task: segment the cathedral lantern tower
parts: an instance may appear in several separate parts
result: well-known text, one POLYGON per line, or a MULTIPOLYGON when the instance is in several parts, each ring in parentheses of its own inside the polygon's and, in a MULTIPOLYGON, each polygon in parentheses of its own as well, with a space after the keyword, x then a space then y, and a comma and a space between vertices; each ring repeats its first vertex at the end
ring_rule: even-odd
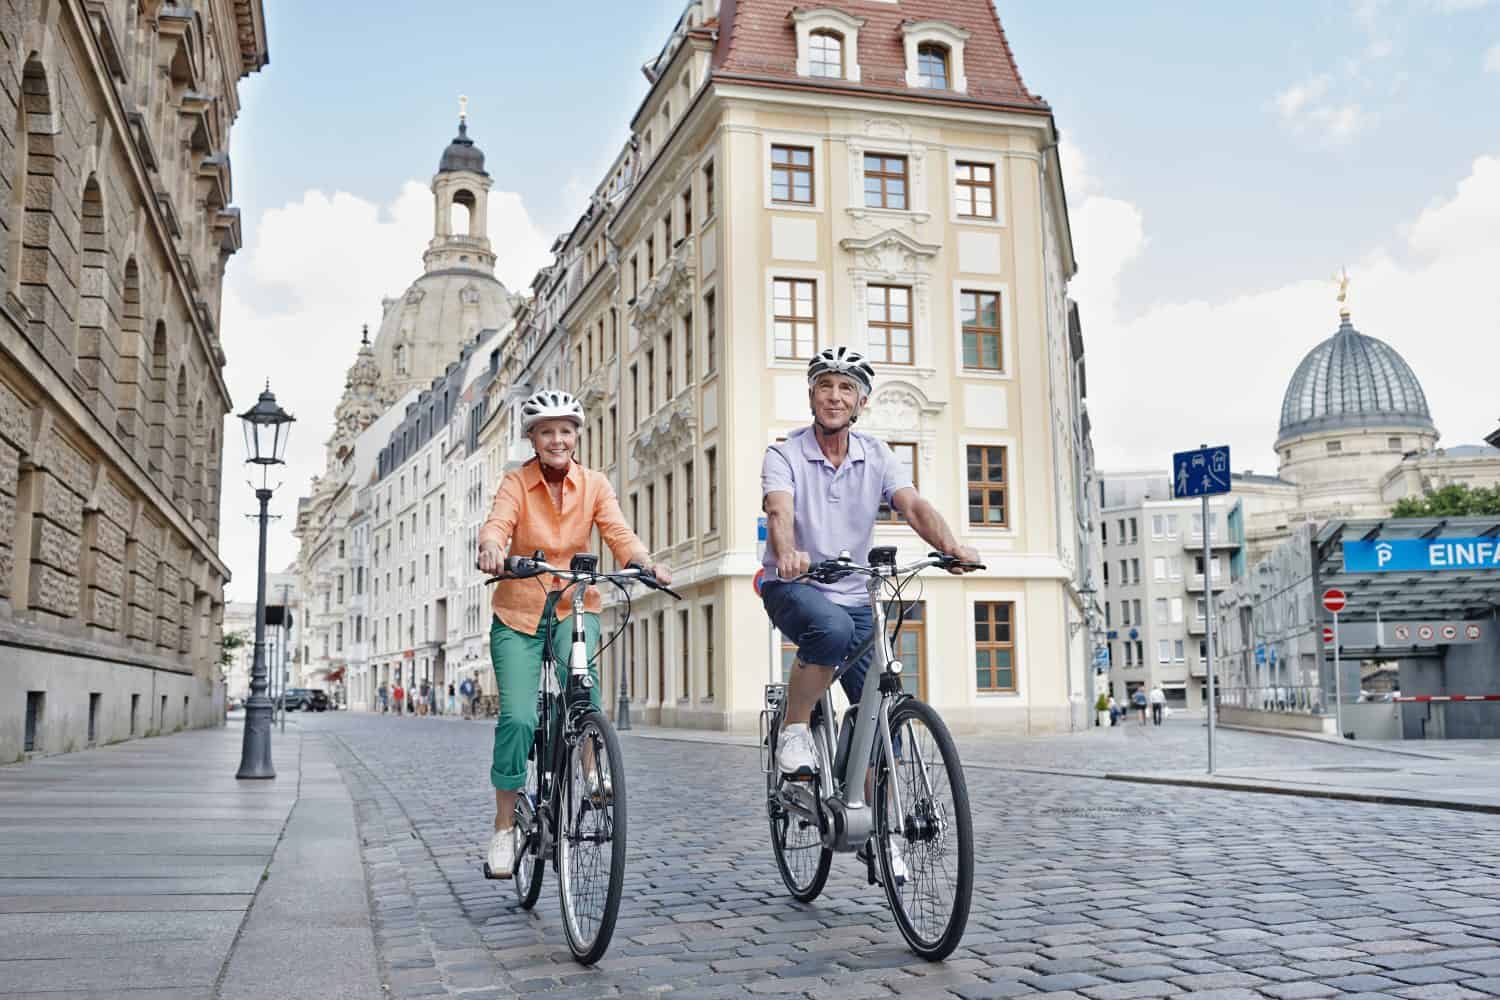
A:
POLYGON ((485 156, 468 135, 466 98, 460 98, 461 110, 457 134, 444 151, 431 187, 434 197, 434 235, 423 258, 427 273, 456 268, 494 273, 495 257, 488 236, 488 195, 492 181, 485 169, 485 156))

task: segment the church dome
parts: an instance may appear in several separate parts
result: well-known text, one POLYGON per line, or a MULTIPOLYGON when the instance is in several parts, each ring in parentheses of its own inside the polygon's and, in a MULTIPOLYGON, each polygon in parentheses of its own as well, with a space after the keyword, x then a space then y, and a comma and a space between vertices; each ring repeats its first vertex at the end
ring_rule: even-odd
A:
POLYGON ((485 175, 485 155, 467 135, 467 122, 461 119, 459 124, 458 133, 445 150, 440 161, 438 173, 469 172, 485 175))
POLYGON ((1344 313, 1339 330, 1308 353, 1295 370, 1283 400, 1278 443, 1303 434, 1366 428, 1407 428, 1427 433, 1436 433, 1425 395, 1412 369, 1400 355, 1386 343, 1358 332, 1344 313))

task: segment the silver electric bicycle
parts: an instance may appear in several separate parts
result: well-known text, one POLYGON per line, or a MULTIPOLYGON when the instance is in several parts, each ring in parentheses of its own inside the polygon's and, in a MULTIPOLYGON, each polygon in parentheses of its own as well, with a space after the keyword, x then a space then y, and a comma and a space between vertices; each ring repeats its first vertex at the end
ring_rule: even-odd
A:
POLYGON ((611 940, 621 900, 626 849, 627 808, 624 760, 614 729, 604 714, 593 706, 583 613, 587 588, 600 582, 616 585, 625 599, 621 628, 596 653, 596 657, 628 627, 630 607, 629 582, 638 582, 682 599, 642 567, 633 565, 612 573, 600 573, 595 554, 575 554, 568 569, 547 565, 539 551, 534 558, 509 557, 505 560, 506 576, 488 579, 487 584, 549 575, 569 582, 567 587, 548 593, 542 616, 544 647, 538 698, 538 722, 528 759, 526 782, 517 796, 514 817, 521 843, 512 874, 521 906, 530 910, 538 900, 547 860, 558 875, 560 903, 567 942, 576 961, 590 966, 603 956, 611 940), (559 657, 550 642, 556 620, 556 604, 571 589, 573 624, 567 683, 561 690, 556 676, 559 657))
POLYGON ((852 574, 866 575, 874 625, 869 639, 847 657, 835 674, 836 680, 874 648, 875 656, 858 704, 850 707, 837 727, 831 693, 825 693, 812 715, 810 726, 819 764, 811 780, 783 776, 777 764, 777 747, 786 707, 786 684, 767 684, 761 720, 766 797, 773 851, 783 880, 794 899, 811 903, 825 886, 834 852, 861 852, 869 884, 881 883, 900 932, 916 955, 936 962, 955 950, 967 927, 974 877, 972 824, 964 774, 951 735, 935 709, 903 691, 895 641, 909 605, 902 592, 926 567, 984 569, 937 553, 903 567, 896 566, 896 547, 877 547, 869 553, 869 566, 856 565, 848 554, 816 564, 795 581, 834 582, 852 574))

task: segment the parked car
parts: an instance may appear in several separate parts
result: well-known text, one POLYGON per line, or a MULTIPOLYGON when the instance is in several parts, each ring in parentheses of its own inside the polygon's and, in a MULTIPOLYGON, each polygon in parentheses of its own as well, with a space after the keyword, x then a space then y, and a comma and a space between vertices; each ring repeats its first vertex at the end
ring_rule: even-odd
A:
POLYGON ((307 711, 325 711, 329 709, 330 705, 327 693, 320 689, 294 688, 288 688, 283 696, 286 709, 290 711, 294 710, 307 711))

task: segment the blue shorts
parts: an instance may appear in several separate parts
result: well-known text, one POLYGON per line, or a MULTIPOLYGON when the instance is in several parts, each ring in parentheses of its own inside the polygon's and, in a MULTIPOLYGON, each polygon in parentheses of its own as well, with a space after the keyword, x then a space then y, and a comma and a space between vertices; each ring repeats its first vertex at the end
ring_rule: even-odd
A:
MULTIPOLYGON (((818 588, 810 584, 769 581, 762 585, 762 599, 770 620, 786 639, 798 646, 798 657, 805 664, 836 668, 871 635, 874 618, 868 605, 849 607, 835 604, 818 588)), ((873 644, 866 653, 841 676, 840 682, 851 704, 859 702, 874 649, 873 644)))

